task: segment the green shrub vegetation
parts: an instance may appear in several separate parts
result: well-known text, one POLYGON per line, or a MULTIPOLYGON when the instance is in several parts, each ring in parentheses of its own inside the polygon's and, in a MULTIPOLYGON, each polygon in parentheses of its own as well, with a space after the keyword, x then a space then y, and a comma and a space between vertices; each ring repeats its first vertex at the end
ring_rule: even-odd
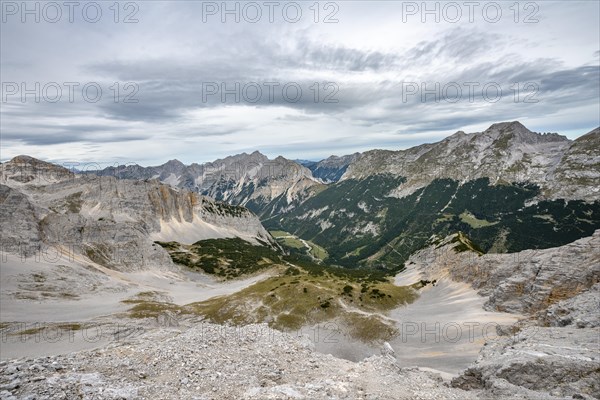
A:
POLYGON ((527 249, 540 249, 563 245, 591 234, 600 227, 600 202, 587 203, 582 201, 547 200, 525 204, 539 194, 539 188, 534 185, 504 182, 499 185, 491 185, 489 179, 484 178, 462 183, 449 179, 439 179, 403 198, 390 197, 389 192, 403 185, 404 178, 381 174, 359 180, 349 179, 331 185, 296 208, 275 218, 263 219, 268 229, 288 232, 324 248, 328 254, 327 263, 350 269, 365 267, 391 274, 403 269, 405 262, 411 254, 427 245, 432 235, 442 238, 454 233, 461 232, 470 239, 470 244, 456 244, 457 251, 465 251, 475 247, 478 252, 498 251, 515 252, 527 249), (369 225, 377 227, 377 235, 360 228, 369 225), (324 221, 330 224, 329 228, 321 229, 324 221))
POLYGON ((155 242, 167 250, 175 263, 187 266, 192 269, 196 269, 225 278, 235 278, 246 274, 250 274, 283 263, 282 254, 268 246, 252 244, 239 238, 226 238, 224 239, 212 239, 199 241, 189 246, 180 244, 176 242, 155 242))
MULTIPOLYGON (((186 306, 187 310, 204 316, 215 323, 231 323, 240 325, 267 321, 274 328, 285 330, 297 330, 304 326, 331 320, 352 313, 381 313, 412 301, 419 295, 412 287, 398 287, 386 279, 362 281, 367 275, 359 278, 331 273, 326 267, 310 270, 296 266, 299 273, 291 275, 284 274, 266 279, 232 295, 216 298, 186 306), (352 296, 352 292, 357 292, 364 286, 372 295, 360 298, 352 296)), ((360 320, 366 323, 373 320, 368 319, 360 320)), ((354 315, 352 320, 356 320, 354 315)))

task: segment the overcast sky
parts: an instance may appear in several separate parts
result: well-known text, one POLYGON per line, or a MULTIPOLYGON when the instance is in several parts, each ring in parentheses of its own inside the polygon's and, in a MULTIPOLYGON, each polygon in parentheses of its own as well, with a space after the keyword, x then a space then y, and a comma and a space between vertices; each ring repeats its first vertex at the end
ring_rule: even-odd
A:
POLYGON ((600 60, 599 1, 522 1, 517 8, 513 1, 479 2, 471 8, 463 3, 427 2, 427 9, 440 11, 438 22, 435 14, 422 14, 422 2, 356 1, 285 3, 269 6, 260 1, 252 4, 228 2, 226 7, 239 10, 239 23, 235 14, 221 14, 222 2, 158 1, 120 3, 117 14, 113 2, 79 3, 71 10, 60 3, 28 3, 31 14, 25 13, 21 2, 2 2, 1 49, 2 107, 1 114, 1 161, 22 153, 53 161, 160 164, 174 157, 186 163, 209 161, 229 155, 258 150, 271 157, 279 155, 292 159, 318 159, 376 148, 400 149, 440 139, 461 129, 467 132, 482 131, 494 122, 519 120, 535 132, 558 132, 574 139, 600 125, 600 60), (222 87, 230 91, 223 99, 222 87))

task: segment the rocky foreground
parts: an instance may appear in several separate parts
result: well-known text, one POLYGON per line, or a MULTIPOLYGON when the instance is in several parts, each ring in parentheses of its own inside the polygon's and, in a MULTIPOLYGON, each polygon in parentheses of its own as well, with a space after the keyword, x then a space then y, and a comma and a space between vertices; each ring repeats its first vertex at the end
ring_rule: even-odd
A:
POLYGON ((403 368, 399 366, 389 345, 384 345, 381 356, 374 356, 357 363, 314 352, 313 345, 306 336, 296 337, 273 330, 265 324, 232 327, 189 321, 178 326, 164 327, 147 330, 140 334, 135 332, 103 348, 50 357, 5 361, 0 364, 1 380, 0 399, 325 399, 563 399, 567 398, 586 399, 597 398, 600 364, 590 351, 598 337, 591 330, 553 328, 526 330, 517 336, 508 336, 484 348, 476 366, 449 382, 436 373, 416 368, 403 368), (560 382, 549 389, 549 381, 560 382))
POLYGON ((154 329, 99 350, 74 353, 70 355, 4 362, 0 366, 2 378, 0 398, 5 399, 259 399, 471 399, 482 398, 475 392, 468 392, 446 386, 439 375, 414 368, 400 369, 389 349, 385 355, 370 357, 359 364, 314 352, 311 342, 305 337, 295 337, 270 329, 266 324, 246 326, 242 328, 228 327, 200 322, 191 326, 154 329))

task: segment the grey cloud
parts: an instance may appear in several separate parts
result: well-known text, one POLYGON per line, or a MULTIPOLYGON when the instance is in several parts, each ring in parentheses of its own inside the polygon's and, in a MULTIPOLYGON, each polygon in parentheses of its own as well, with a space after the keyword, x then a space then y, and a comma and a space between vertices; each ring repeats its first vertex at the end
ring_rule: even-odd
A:
POLYGON ((362 71, 371 70, 376 71, 389 68, 397 65, 399 58, 397 54, 387 54, 377 51, 365 51, 338 46, 319 45, 306 41, 301 44, 298 49, 299 53, 294 59, 297 63, 300 59, 300 65, 308 68, 331 69, 338 69, 346 71, 362 71))
POLYGON ((56 126, 40 124, 35 124, 32 129, 26 132, 20 131, 10 131, 2 133, 2 140, 16 141, 30 145, 47 145, 71 143, 95 143, 126 142, 150 139, 151 135, 135 135, 125 132, 119 132, 118 130, 108 131, 108 127, 90 125, 56 126))
MULTIPOLYGON (((380 122, 405 122, 398 118, 398 111, 414 110, 411 119, 422 119, 416 111, 421 111, 428 115, 435 111, 422 108, 423 104, 448 101, 441 92, 438 97, 426 96, 424 103, 418 94, 404 101, 402 97, 402 82, 359 84, 339 83, 335 103, 323 103, 324 95, 332 92, 321 91, 321 99, 315 102, 311 88, 315 81, 296 81, 302 89, 302 96, 298 102, 291 102, 282 97, 279 85, 274 101, 270 101, 265 91, 257 103, 248 103, 242 97, 240 103, 235 103, 232 96, 227 96, 224 104, 219 94, 209 97, 205 103, 202 97, 202 82, 221 82, 207 74, 206 81, 188 80, 184 83, 171 80, 160 82, 153 81, 149 88, 140 83, 140 103, 132 105, 109 103, 102 105, 102 110, 115 119, 134 121, 166 121, 180 119, 182 111, 200 108, 208 108, 236 104, 264 107, 283 106, 318 114, 338 114, 365 107, 380 107, 381 121, 370 121, 359 112, 353 115, 353 119, 373 124, 380 122)), ((477 105, 484 101, 482 87, 488 83, 497 83, 502 87, 503 100, 512 103, 513 110, 510 115, 530 109, 531 105, 513 102, 515 82, 522 86, 529 81, 538 85, 538 93, 533 97, 546 106, 545 113, 597 100, 597 89, 600 75, 596 67, 584 66, 568 69, 552 70, 549 66, 560 64, 555 60, 542 59, 532 63, 515 64, 502 67, 485 62, 454 74, 448 74, 439 82, 441 87, 450 82, 457 82, 463 90, 461 99, 452 105, 452 111, 444 110, 449 112, 469 115, 474 104, 470 102, 466 82, 478 82, 480 86, 475 89, 473 102, 477 105)), ((456 128, 467 122, 479 122, 481 118, 468 116, 456 118, 456 128)), ((247 81, 224 80, 227 87, 232 88, 236 82, 242 87, 247 81)), ((291 75, 289 80, 268 78, 264 81, 287 83, 295 81, 291 75)), ((437 79, 423 79, 428 87, 433 87, 437 79)), ((439 123, 436 129, 447 129, 446 125, 439 123)), ((450 100, 456 95, 451 89, 448 93, 450 100)), ((431 129, 431 124, 427 123, 420 129, 431 129)), ((501 110, 496 105, 495 110, 499 119, 501 110)))
MULTIPOLYGON (((398 132, 398 139, 368 144, 368 139, 347 137, 343 142, 329 139, 327 131, 315 144, 284 145, 279 151, 297 151, 298 147, 316 153, 324 145, 337 148, 396 146, 409 142, 405 133, 436 132, 495 121, 549 116, 598 104, 599 71, 597 65, 565 66, 556 49, 537 36, 527 36, 527 47, 541 57, 533 60, 514 39, 520 35, 514 26, 501 35, 491 26, 470 25, 467 29, 448 26, 433 30, 403 52, 387 52, 385 45, 371 51, 368 44, 336 39, 333 28, 319 33, 318 26, 220 24, 215 20, 207 24, 199 23, 199 3, 172 4, 140 3, 140 24, 124 27, 106 20, 99 24, 49 25, 3 25, 2 46, 3 79, 96 80, 104 82, 138 82, 137 104, 116 103, 107 98, 99 103, 15 104, 3 105, 2 122, 3 139, 29 144, 84 143, 89 152, 96 151, 107 143, 152 138, 150 134, 137 135, 131 132, 132 126, 141 126, 149 131, 156 128, 158 139, 227 136, 242 132, 258 132, 262 127, 239 126, 234 120, 218 126, 211 122, 194 121, 194 127, 186 130, 186 115, 189 111, 214 109, 233 104, 230 96, 225 104, 215 95, 205 102, 202 97, 202 82, 225 82, 229 88, 235 83, 276 81, 281 83, 296 82, 302 86, 303 97, 294 104, 278 95, 272 103, 264 93, 259 103, 242 102, 238 104, 261 108, 284 107, 301 113, 280 117, 278 122, 302 125, 328 118, 339 122, 338 136, 348 128, 377 132, 398 132), (474 104, 464 98, 457 103, 448 103, 441 97, 438 104, 430 97, 424 102, 416 95, 405 102, 402 98, 402 82, 410 79, 426 83, 499 82, 506 97, 492 105, 485 104, 480 91, 476 92, 474 104), (339 78, 338 103, 315 102, 310 88, 314 83, 339 78), (513 103, 511 86, 515 82, 538 82, 537 104, 513 103), (60 121, 57 126, 45 121, 60 121)), ((589 51, 586 46, 585 54, 600 57, 600 51, 589 51)), ((596 114, 586 118, 598 124, 596 114)), ((375 18, 370 23, 374 26, 380 22, 375 18)))
POLYGON ((473 30, 469 30, 460 28, 455 28, 445 34, 437 39, 420 42, 406 53, 403 58, 406 64, 412 64, 428 62, 442 57, 445 59, 462 61, 473 58, 476 54, 486 55, 493 51, 497 47, 504 46, 504 40, 500 35, 473 30))

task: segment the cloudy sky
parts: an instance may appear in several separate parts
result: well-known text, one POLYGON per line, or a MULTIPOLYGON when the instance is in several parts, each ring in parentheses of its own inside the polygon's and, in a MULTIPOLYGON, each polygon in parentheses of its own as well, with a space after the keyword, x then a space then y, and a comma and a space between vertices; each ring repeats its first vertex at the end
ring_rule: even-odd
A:
POLYGON ((414 2, 387 1, 287 2, 227 2, 227 14, 222 2, 162 1, 130 2, 78 2, 71 9, 59 3, 29 2, 25 11, 22 2, 2 1, 1 37, 1 161, 22 153, 49 160, 157 165, 175 157, 186 163, 208 161, 228 155, 259 150, 271 157, 317 159, 375 148, 398 149, 438 140, 458 130, 481 131, 496 121, 519 120, 535 132, 559 132, 573 139, 600 125, 600 41, 598 1, 552 1, 520 2, 516 7, 513 1, 464 3, 432 2, 414 2))

